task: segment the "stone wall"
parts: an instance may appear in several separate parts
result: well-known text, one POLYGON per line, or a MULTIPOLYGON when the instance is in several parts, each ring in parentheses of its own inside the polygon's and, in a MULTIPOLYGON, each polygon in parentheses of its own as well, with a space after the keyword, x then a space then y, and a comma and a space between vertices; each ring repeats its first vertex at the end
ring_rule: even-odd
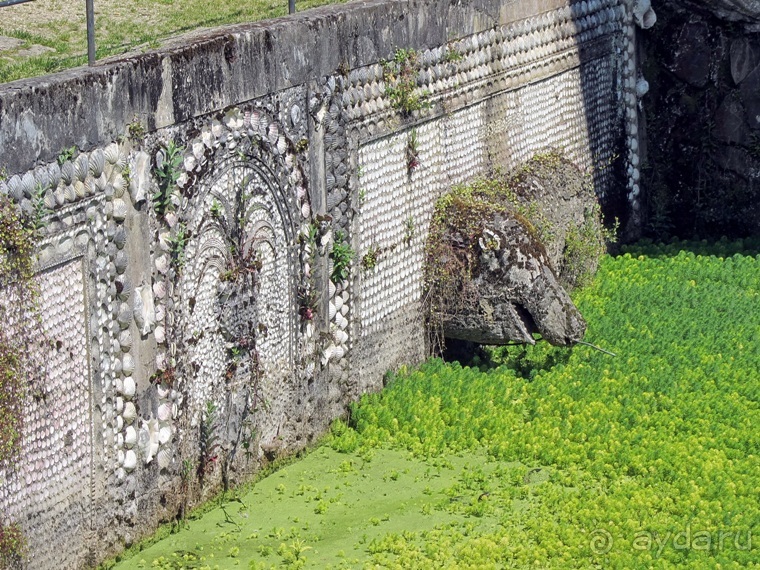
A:
POLYGON ((660 17, 656 26, 642 34, 643 61, 642 71, 651 89, 645 100, 648 149, 643 173, 647 198, 644 231, 654 237, 679 236, 683 238, 740 237, 756 234, 760 231, 760 213, 757 186, 760 163, 760 4, 751 0, 706 2, 682 0, 663 4, 658 10, 660 17))
POLYGON ((380 389, 387 369, 420 362, 428 353, 422 310, 424 245, 434 201, 455 184, 521 163, 548 147, 560 148, 595 180, 597 193, 607 209, 635 229, 638 218, 638 126, 634 11, 621 0, 537 0, 516 2, 427 0, 420 2, 357 2, 278 20, 232 27, 182 40, 164 50, 0 87, 0 146, 9 177, 0 186, 24 211, 45 213, 38 262, 48 365, 45 396, 29 402, 21 456, 0 471, 0 511, 23 527, 30 541, 28 568, 74 568, 96 563, 225 485, 240 481, 267 461, 310 444, 364 392, 380 389), (393 106, 383 60, 409 47, 417 52, 413 69, 422 108, 406 111, 393 106), (335 243, 354 253, 345 276, 335 265, 335 243), (69 160, 59 154, 74 144, 81 152, 69 160), (174 168, 171 164, 171 140, 180 149, 174 168), (362 263, 372 253, 376 263, 362 263))

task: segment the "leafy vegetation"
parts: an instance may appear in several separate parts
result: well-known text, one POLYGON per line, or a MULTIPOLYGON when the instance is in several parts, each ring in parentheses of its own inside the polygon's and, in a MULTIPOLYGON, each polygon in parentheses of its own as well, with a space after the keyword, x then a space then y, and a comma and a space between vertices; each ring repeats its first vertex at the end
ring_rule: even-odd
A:
POLYGON ((172 197, 172 193, 181 174, 181 167, 183 160, 184 147, 176 145, 175 141, 171 140, 157 152, 154 173, 158 184, 158 188, 152 198, 154 209, 156 213, 159 217, 164 217, 167 212, 173 208, 172 197))
POLYGON ((490 355, 497 367, 468 368, 433 360, 417 370, 400 370, 382 393, 365 396, 352 410, 349 422, 336 422, 326 444, 299 462, 266 479, 242 498, 231 525, 221 512, 212 513, 166 541, 137 554, 119 568, 190 568, 241 567, 256 568, 581 568, 736 569, 760 566, 752 535, 759 533, 760 437, 760 349, 760 257, 757 244, 720 242, 715 246, 699 243, 641 244, 617 257, 605 257, 593 286, 577 291, 575 300, 590 323, 586 339, 618 354, 616 358, 580 345, 572 350, 544 345, 500 348, 490 355))
POLYGON ((331 276, 332 281, 338 283, 346 280, 350 276, 351 264, 356 254, 342 231, 338 230, 335 234, 334 240, 330 254, 333 265, 331 276))
MULTIPOLYGON (((428 93, 417 88, 417 78, 420 68, 419 54, 412 48, 404 49, 400 48, 395 51, 392 60, 383 60, 383 79, 385 83, 385 94, 390 100, 392 107, 407 115, 419 110, 430 107, 432 103, 428 99, 428 93)), ((415 140, 414 156, 408 159, 408 169, 410 173, 418 163, 416 155, 416 137, 415 140)))

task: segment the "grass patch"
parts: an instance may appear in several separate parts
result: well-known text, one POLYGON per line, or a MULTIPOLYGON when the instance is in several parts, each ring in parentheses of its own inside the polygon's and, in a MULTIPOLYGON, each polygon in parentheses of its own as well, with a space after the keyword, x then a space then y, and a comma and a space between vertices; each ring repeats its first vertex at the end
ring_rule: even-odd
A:
MULTIPOLYGON (((271 1, 259 0, 244 2, 239 0, 211 3, 199 0, 126 0, 119 2, 115 0, 96 0, 96 42, 98 59, 134 51, 155 49, 168 38, 199 29, 254 21, 286 15, 288 7, 286 0, 271 1)), ((86 23, 83 4, 63 3, 56 0, 38 0, 32 3, 1 9, 5 19, 0 34, 24 40, 26 44, 21 49, 34 45, 46 46, 55 50, 42 56, 27 57, 15 50, 0 54, 0 83, 23 78, 32 77, 87 64, 86 23)), ((298 12, 330 3, 340 3, 342 0, 299 0, 296 5, 298 12)))

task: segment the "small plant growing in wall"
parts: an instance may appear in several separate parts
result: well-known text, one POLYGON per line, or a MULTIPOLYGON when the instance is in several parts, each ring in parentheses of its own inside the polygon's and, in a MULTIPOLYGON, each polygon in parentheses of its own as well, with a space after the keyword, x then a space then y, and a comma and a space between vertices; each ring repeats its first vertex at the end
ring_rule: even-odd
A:
POLYGON ((379 259, 381 251, 375 244, 372 244, 366 254, 363 256, 361 264, 363 269, 367 271, 371 270, 375 268, 379 259))
POLYGON ((181 270, 185 262, 185 249, 190 236, 185 223, 179 223, 174 234, 169 241, 171 249, 171 255, 172 263, 177 270, 181 270))
POLYGON ((21 561, 26 551, 26 540, 20 528, 15 524, 6 524, 0 519, 0 569, 9 569, 21 567, 21 561))
POLYGON ((142 141, 145 137, 146 133, 146 129, 142 124, 137 116, 135 116, 132 122, 129 123, 127 127, 127 135, 129 139, 133 141, 138 142, 142 141))
POLYGON ((416 224, 413 216, 411 215, 407 217, 404 223, 404 227, 405 231, 403 240, 405 245, 409 245, 414 238, 416 231, 416 224))
POLYGON ((62 166, 65 163, 75 158, 78 153, 78 148, 75 146, 71 146, 73 147, 66 148, 61 151, 58 156, 57 159, 58 164, 62 166))
POLYGON ((331 275, 331 279, 336 283, 344 281, 349 277, 351 263, 356 254, 348 242, 345 235, 341 230, 335 232, 333 245, 330 254, 333 264, 333 269, 331 275))
POLYGON ((410 132, 406 150, 406 155, 407 171, 410 177, 416 168, 420 165, 417 135, 417 131, 413 128, 410 132))
POLYGON ((383 79, 385 83, 385 94, 389 99, 393 107, 408 115, 415 111, 430 107, 431 103, 427 100, 428 92, 417 90, 417 79, 420 67, 419 54, 413 49, 399 49, 395 51, 392 60, 383 60, 383 79))
POLYGON ((181 167, 183 159, 182 155, 184 148, 175 144, 172 140, 159 150, 156 155, 154 173, 159 187, 153 196, 153 204, 156 214, 160 217, 164 217, 167 211, 171 210, 172 204, 172 193, 181 173, 181 167))

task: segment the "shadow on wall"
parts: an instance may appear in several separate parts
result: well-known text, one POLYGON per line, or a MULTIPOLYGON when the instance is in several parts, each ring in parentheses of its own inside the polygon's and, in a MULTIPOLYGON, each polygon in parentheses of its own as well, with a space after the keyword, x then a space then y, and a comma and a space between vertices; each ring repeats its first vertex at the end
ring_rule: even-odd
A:
POLYGON ((672 236, 687 238, 745 237, 760 233, 760 205, 757 180, 760 173, 760 41, 757 34, 760 17, 747 2, 664 2, 658 12, 661 17, 657 26, 643 34, 643 72, 653 89, 644 102, 649 153, 641 171, 646 194, 644 234, 659 240, 672 236))

